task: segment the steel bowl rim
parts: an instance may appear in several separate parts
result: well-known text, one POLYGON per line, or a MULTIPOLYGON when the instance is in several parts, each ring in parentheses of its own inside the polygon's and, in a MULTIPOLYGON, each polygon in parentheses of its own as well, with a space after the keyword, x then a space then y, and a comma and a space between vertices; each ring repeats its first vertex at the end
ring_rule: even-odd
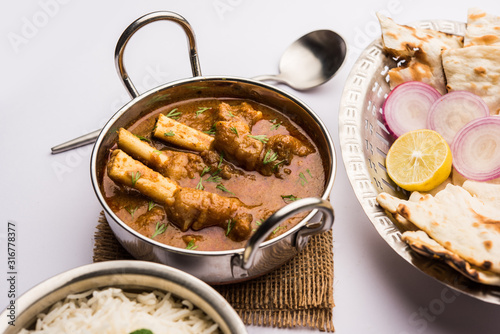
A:
MULTIPOLYGON (((94 278, 108 276, 124 277, 131 275, 153 277, 162 281, 183 286, 189 286, 190 290, 207 303, 213 312, 217 313, 227 326, 231 329, 236 329, 246 334, 246 328, 240 317, 226 299, 213 288, 198 278, 181 270, 162 264, 152 262, 135 260, 115 260, 88 264, 70 269, 54 276, 36 285, 21 295, 16 301, 16 319, 40 301, 61 290, 68 286, 94 278)), ((105 288, 121 285, 115 282, 108 285, 97 283, 95 289, 105 288)), ((144 289, 152 291, 163 289, 152 286, 144 285, 144 289)), ((178 299, 190 299, 179 295, 177 291, 164 291, 173 293, 178 299)), ((7 318, 8 310, 6 309, 0 314, 1 318, 7 318)), ((1 326, 5 330, 10 327, 5 320, 5 326, 1 326)), ((196 305, 199 309, 203 309, 203 307, 196 305)), ((27 322, 33 322, 32 318, 27 322)))

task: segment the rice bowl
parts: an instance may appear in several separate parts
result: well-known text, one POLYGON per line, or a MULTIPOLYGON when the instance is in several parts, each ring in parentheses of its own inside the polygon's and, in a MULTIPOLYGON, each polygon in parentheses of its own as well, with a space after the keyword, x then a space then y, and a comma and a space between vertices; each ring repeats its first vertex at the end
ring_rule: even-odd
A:
MULTIPOLYGON (((180 323, 176 324, 178 331, 172 326, 166 327, 166 323, 174 323, 181 319, 187 320, 189 326, 197 333, 246 333, 246 328, 238 315, 221 295, 208 285, 200 280, 179 270, 156 263, 133 261, 109 261, 82 266, 55 276, 36 286, 21 296, 16 302, 16 312, 15 327, 4 321, 0 326, 0 332, 5 334, 24 333, 32 333, 22 328, 33 329, 47 329, 38 333, 58 333, 65 332, 78 333, 73 329, 48 330, 48 325, 55 319, 63 319, 64 326, 69 326, 74 323, 81 333, 114 333, 118 332, 129 333, 163 333, 168 329, 170 333, 190 333, 180 323), (102 327, 95 326, 81 329, 87 315, 102 327), (121 313, 115 307, 120 304, 121 313), (130 309, 134 315, 130 316, 130 309)), ((7 317, 7 309, 0 316, 7 317)))

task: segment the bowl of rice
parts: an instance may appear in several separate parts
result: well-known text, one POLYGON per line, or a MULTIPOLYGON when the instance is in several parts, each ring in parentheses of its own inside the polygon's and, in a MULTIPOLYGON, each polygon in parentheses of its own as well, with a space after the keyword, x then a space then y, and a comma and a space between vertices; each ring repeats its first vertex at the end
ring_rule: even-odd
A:
POLYGON ((24 294, 15 303, 15 313, 7 308, 0 316, 2 319, 13 320, 0 322, 0 333, 8 334, 91 333, 150 334, 173 333, 228 333, 247 333, 245 326, 238 315, 227 301, 214 289, 197 278, 179 270, 160 264, 142 261, 109 261, 82 266, 57 275, 39 284, 24 294))

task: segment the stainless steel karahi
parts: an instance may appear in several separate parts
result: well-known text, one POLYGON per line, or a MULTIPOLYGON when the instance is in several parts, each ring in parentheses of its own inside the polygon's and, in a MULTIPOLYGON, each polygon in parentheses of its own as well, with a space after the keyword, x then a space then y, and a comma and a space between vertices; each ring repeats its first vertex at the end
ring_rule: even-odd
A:
POLYGON ((8 308, 1 314, 0 333, 7 334, 16 334, 23 328, 29 328, 36 320, 36 316, 67 296, 71 294, 83 293, 89 290, 113 287, 132 292, 151 292, 155 290, 171 292, 179 298, 189 300, 219 324, 219 328, 226 334, 239 333, 247 333, 246 328, 238 315, 227 301, 214 289, 200 280, 188 274, 174 268, 154 263, 143 261, 109 261, 82 266, 57 275, 34 287, 16 300, 15 321, 15 327, 7 323, 9 312, 8 308))
MULTIPOLYGON (((446 285, 454 289, 481 300, 491 303, 500 304, 500 288, 481 284, 473 282, 441 262, 422 257, 414 253, 401 238, 401 233, 396 224, 386 214, 376 201, 377 194, 383 191, 401 198, 408 198, 409 193, 396 186, 390 179, 385 168, 385 157, 393 140, 384 125, 381 108, 390 90, 388 82, 388 70, 393 62, 391 58, 385 55, 382 49, 382 39, 377 39, 364 50, 355 64, 348 77, 342 96, 339 117, 339 135, 343 159, 349 179, 356 195, 366 214, 382 238, 403 258, 415 267, 446 285)), ((463 35, 465 30, 465 24, 457 22, 440 20, 420 21, 412 25, 416 27, 438 30, 448 33, 463 35)))
POLYGON ((264 274, 281 265, 297 254, 307 243, 310 236, 329 230, 332 226, 334 218, 333 209, 328 200, 333 185, 336 168, 336 159, 332 140, 325 126, 312 110, 301 101, 282 90, 258 81, 243 78, 224 76, 202 76, 197 53, 194 34, 188 22, 178 14, 167 12, 154 12, 138 19, 125 30, 117 44, 115 55, 117 69, 132 99, 111 118, 102 130, 95 144, 91 159, 91 177, 93 186, 111 228, 120 243, 137 259, 153 261, 176 267, 212 284, 221 284, 242 281, 264 274), (133 121, 168 103, 190 99, 203 97, 251 99, 277 109, 289 116, 303 128, 312 138, 320 149, 325 165, 325 190, 320 198, 307 198, 296 201, 282 208, 265 221, 250 239, 245 248, 225 251, 201 251, 181 249, 159 243, 138 233, 129 227, 116 216, 104 200, 99 186, 105 161, 110 149, 117 141, 116 129, 127 126, 133 121), (189 53, 193 77, 176 81, 160 86, 142 94, 138 93, 128 75, 123 64, 123 51, 130 37, 139 29, 145 25, 158 20, 168 20, 178 23, 187 34, 189 43, 189 53), (285 219, 302 211, 310 211, 306 217, 293 228, 278 237, 266 241, 267 236, 285 219))

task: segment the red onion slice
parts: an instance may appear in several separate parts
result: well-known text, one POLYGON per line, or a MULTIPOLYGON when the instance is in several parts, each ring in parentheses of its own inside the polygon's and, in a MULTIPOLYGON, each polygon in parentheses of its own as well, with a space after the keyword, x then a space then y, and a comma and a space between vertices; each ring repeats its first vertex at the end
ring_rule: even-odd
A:
POLYGON ((428 128, 436 131, 451 145, 454 137, 461 128, 474 119, 489 116, 489 108, 481 97, 467 91, 453 91, 441 97, 434 102, 429 111, 427 121, 428 128))
POLYGON ((398 137, 407 132, 414 130, 427 128, 427 116, 431 106, 441 95, 436 89, 429 85, 418 81, 409 81, 401 84, 395 87, 389 94, 383 106, 383 113, 387 127, 394 136, 398 137))
POLYGON ((453 159, 453 164, 457 172, 469 179, 477 181, 488 181, 500 177, 500 116, 488 116, 473 120, 458 131, 454 139, 451 147, 453 159))

